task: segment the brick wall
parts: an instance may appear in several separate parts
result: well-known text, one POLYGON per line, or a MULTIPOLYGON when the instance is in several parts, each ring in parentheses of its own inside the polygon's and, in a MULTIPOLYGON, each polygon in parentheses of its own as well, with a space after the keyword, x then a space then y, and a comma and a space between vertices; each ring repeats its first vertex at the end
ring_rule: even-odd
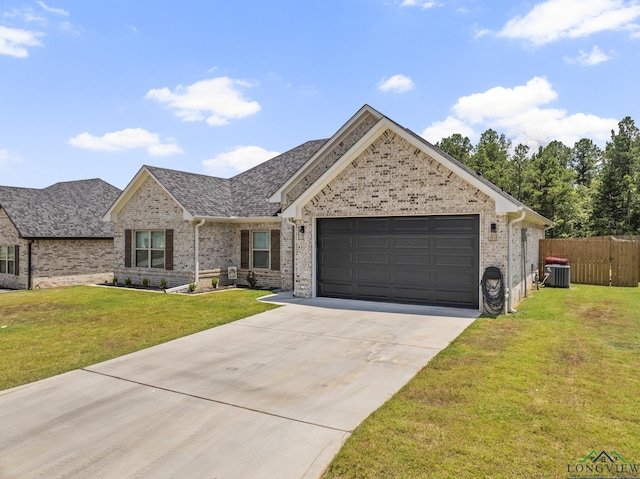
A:
POLYGON ((4 211, 0 209, 0 245, 11 246, 19 245, 19 275, 0 274, 0 286, 15 289, 28 289, 29 265, 28 253, 30 242, 32 250, 31 262, 32 266, 32 288, 97 283, 111 280, 113 273, 114 244, 112 239, 72 239, 28 240, 20 239, 18 232, 4 211))
MULTIPOLYGON (((159 286, 162 279, 166 279, 168 287, 172 287, 187 284, 194 281, 194 233, 195 229, 194 224, 184 221, 182 208, 149 176, 143 183, 124 207, 117 215, 117 220, 114 224, 114 273, 122 284, 126 278, 130 278, 134 284, 141 284, 144 278, 149 279, 151 286, 159 286), (174 266, 173 270, 150 268, 137 268, 133 259, 131 268, 125 268, 125 229, 132 229, 132 242, 135 242, 135 230, 159 230, 174 229, 174 266)), ((132 254, 135 249, 132 245, 132 254)))
MULTIPOLYGON (((295 295, 303 297, 311 297, 313 293, 314 236, 315 218, 333 216, 467 214, 478 214, 480 218, 480 262, 479 281, 485 268, 489 266, 498 266, 506 276, 508 231, 506 215, 496 215, 494 201, 422 151, 417 149, 402 138, 388 130, 376 140, 319 193, 304 206, 302 218, 298 220, 298 225, 305 225, 305 233, 296 240, 296 258, 295 295), (493 238, 489 232, 491 223, 496 223, 497 233, 493 238)), ((531 230, 540 230, 530 225, 531 230)), ((535 248, 531 247, 531 258, 535 248)), ((533 236, 530 243, 535 243, 533 236)))
POLYGON ((27 260, 28 242, 19 238, 19 233, 7 215, 4 209, 0 208, 0 245, 5 246, 19 246, 19 275, 9 274, 0 274, 0 287, 15 289, 26 289, 28 282, 27 260))
POLYGON ((330 153, 326 154, 322 161, 318 163, 308 175, 300 180, 287 195, 287 201, 290 203, 294 201, 328 169, 347 151, 374 126, 377 120, 372 114, 366 114, 363 118, 330 153))
MULTIPOLYGON (((151 178, 147 178, 125 206, 118 214, 114 225, 115 245, 114 272, 120 282, 124 282, 127 277, 135 284, 141 284, 143 278, 149 279, 152 286, 160 285, 160 279, 166 279, 168 288, 195 282, 195 223, 183 220, 183 212, 179 205, 151 178), (125 268, 125 229, 132 229, 132 241, 135 241, 135 230, 174 229, 174 271, 145 268, 125 268)), ((250 269, 240 269, 240 230, 259 231, 281 230, 283 220, 257 222, 207 222, 199 228, 199 270, 202 284, 209 283, 212 276, 219 276, 221 285, 229 284, 227 273, 229 266, 236 266, 238 270, 237 285, 247 285, 246 277, 250 269)), ((291 254, 291 234, 283 234, 281 238, 281 257, 285 263, 280 271, 265 269, 254 269, 259 287, 282 288, 283 277, 291 283, 291 260, 284 261, 287 253, 291 254)), ((285 233, 292 228, 287 226, 285 233)))
MULTIPOLYGON (((281 221, 274 222, 265 221, 261 222, 231 223, 217 222, 205 223, 200 229, 200 271, 212 272, 206 275, 208 279, 213 275, 220 277, 220 285, 226 285, 230 283, 227 273, 229 266, 236 266, 238 270, 238 277, 235 284, 242 286, 247 286, 247 275, 251 269, 255 272, 257 281, 256 286, 263 288, 281 288, 283 269, 276 271, 269 269, 256 269, 252 268, 244 269, 240 267, 240 234, 241 230, 256 231, 281 231, 281 221)), ((249 250, 252 251, 252 235, 249 234, 249 250)), ((282 249, 283 240, 281 234, 281 259, 283 256, 282 249)), ((250 253, 249 260, 251 265, 252 258, 250 253)))
POLYGON ((32 246, 32 260, 33 288, 80 284, 99 283, 112 280, 113 272, 114 244, 112 239, 68 239, 60 240, 52 239, 50 240, 34 240, 32 246))

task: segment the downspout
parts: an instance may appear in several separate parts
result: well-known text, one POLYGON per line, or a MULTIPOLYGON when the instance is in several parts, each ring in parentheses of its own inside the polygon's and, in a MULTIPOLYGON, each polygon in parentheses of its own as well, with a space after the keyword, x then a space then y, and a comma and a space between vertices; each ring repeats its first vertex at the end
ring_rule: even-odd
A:
POLYGON ((200 268, 199 261, 199 231, 201 226, 205 224, 206 220, 204 218, 199 221, 195 226, 195 282, 196 286, 199 280, 199 272, 200 268))
POLYGON ((525 219, 526 212, 523 210, 518 218, 509 221, 508 226, 508 259, 507 272, 508 294, 508 302, 507 311, 510 313, 515 313, 518 311, 512 308, 512 303, 512 290, 513 286, 512 281, 512 251, 513 247, 512 242, 512 231, 513 224, 520 222, 525 219))
POLYGON ((33 286, 32 265, 32 246, 34 241, 32 238, 28 243, 28 252, 27 263, 28 279, 27 290, 31 290, 33 286))
POLYGON ((290 217, 286 217, 285 219, 288 224, 292 226, 293 230, 292 239, 292 274, 291 272, 292 280, 292 286, 295 298, 295 268, 296 246, 296 230, 297 226, 294 219, 293 221, 290 217))

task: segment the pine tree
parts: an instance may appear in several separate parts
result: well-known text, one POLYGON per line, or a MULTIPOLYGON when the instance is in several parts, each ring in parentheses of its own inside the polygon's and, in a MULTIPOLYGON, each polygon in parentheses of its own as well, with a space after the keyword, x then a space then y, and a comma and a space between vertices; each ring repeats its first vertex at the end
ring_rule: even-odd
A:
POLYGON ((626 117, 618 124, 619 132, 612 131, 611 141, 607 143, 604 154, 604 163, 600 177, 600 183, 594 208, 594 222, 597 233, 602 235, 611 234, 615 235, 626 234, 632 234, 640 232, 640 201, 638 187, 640 180, 640 132, 630 117, 626 117))

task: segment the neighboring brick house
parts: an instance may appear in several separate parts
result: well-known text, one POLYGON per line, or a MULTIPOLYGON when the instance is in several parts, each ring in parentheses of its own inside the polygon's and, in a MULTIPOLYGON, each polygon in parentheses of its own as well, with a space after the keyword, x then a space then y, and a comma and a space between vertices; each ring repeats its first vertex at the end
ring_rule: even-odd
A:
POLYGON ((0 186, 0 287, 21 289, 100 282, 111 279, 113 263, 113 226, 102 221, 103 214, 120 194, 120 190, 99 179, 91 179, 58 183, 43 189, 37 189, 0 186))
POLYGON ((157 283, 163 278, 172 286, 219 276, 225 285, 228 266, 238 267, 238 284, 246 284, 247 273, 253 270, 260 286, 292 290, 299 297, 323 296, 481 308, 480 280, 486 267, 495 266, 501 270, 510 296, 509 309, 532 287, 539 242, 550 222, 414 133, 365 105, 328 140, 310 141, 230 179, 226 179, 144 166, 105 215, 105 220, 114 222, 115 274, 138 283, 145 277, 157 283))

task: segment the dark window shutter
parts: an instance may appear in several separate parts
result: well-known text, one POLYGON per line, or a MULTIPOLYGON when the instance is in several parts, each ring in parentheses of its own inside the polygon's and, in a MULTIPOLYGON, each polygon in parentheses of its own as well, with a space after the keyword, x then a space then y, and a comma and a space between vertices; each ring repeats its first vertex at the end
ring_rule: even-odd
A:
POLYGON ((271 230, 271 270, 278 271, 280 270, 280 230, 271 230))
POLYGON ((124 257, 125 268, 132 268, 132 229, 125 229, 125 252, 124 250, 125 259, 124 257))
POLYGON ((174 230, 172 229, 165 229, 165 270, 173 270, 174 266, 174 250, 173 246, 174 230))
POLYGON ((241 266, 240 264, 241 269, 249 269, 249 230, 241 230, 241 266))
POLYGON ((15 245, 14 248, 14 274, 15 276, 19 276, 19 245, 15 245))

